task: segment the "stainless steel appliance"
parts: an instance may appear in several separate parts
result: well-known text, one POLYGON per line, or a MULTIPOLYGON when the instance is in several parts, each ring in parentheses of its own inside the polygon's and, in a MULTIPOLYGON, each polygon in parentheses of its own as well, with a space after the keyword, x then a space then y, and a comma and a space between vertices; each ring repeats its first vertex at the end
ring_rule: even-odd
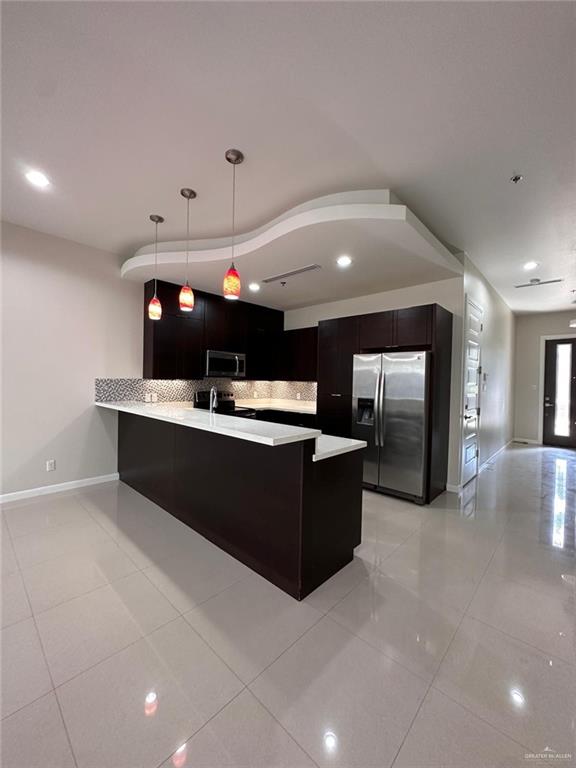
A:
POLYGON ((237 353, 211 350, 207 350, 206 355, 206 376, 210 377, 233 378, 245 378, 246 374, 246 355, 242 353, 237 353))
POLYGON ((352 437, 366 441, 368 445, 364 455, 364 483, 377 489, 408 497, 423 503, 426 496, 428 386, 429 374, 429 352, 418 351, 354 355, 353 370, 352 437))
POLYGON ((257 414, 256 410, 248 407, 237 406, 234 399, 234 395, 231 391, 216 390, 213 386, 210 390, 202 390, 195 393, 194 399, 195 407, 208 410, 215 413, 246 418, 256 418, 257 414))

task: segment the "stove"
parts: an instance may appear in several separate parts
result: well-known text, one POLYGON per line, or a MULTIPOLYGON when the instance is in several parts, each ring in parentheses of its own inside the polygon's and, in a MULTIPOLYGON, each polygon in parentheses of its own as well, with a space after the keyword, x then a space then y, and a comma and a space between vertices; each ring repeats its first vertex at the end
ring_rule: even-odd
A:
MULTIPOLYGON (((222 390, 217 390, 217 405, 215 412, 219 414, 234 416, 244 418, 256 418, 256 410, 249 408, 240 406, 236 406, 233 392, 222 390)), ((210 390, 201 390, 195 393, 194 399, 195 407, 198 408, 209 410, 210 396, 210 390)))

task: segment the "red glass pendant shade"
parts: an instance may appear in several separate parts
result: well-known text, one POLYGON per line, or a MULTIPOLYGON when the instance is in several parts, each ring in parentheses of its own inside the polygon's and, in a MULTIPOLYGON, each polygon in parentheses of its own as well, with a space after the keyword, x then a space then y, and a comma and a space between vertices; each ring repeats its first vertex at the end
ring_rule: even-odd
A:
POLYGON ((148 306, 148 315, 149 319, 154 320, 160 320, 162 315, 162 309, 160 301, 155 294, 151 300, 148 306))
POLYGON ((232 263, 224 278, 223 285, 223 294, 225 299, 232 300, 236 300, 240 298, 241 286, 240 276, 233 263, 232 263))
POLYGON ((182 286, 179 296, 179 304, 180 310, 185 312, 189 312, 193 311, 194 307, 194 293, 187 281, 186 284, 182 286))

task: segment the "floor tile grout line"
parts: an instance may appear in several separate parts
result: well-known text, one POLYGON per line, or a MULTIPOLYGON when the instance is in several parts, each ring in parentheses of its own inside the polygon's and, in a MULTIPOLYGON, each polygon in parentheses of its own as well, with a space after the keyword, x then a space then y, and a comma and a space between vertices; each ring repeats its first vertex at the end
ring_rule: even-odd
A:
MULTIPOLYGON (((183 740, 182 744, 187 744, 190 740, 194 738, 215 718, 230 704, 242 694, 248 688, 245 685, 241 690, 236 693, 232 698, 223 705, 201 726, 183 740)), ((161 768, 174 753, 172 750, 155 768, 161 768)))
POLYGON ((319 764, 299 741, 275 715, 250 687, 248 685, 248 689, 258 702, 296 745, 303 751, 305 755, 309 757, 313 764, 319 768, 319 764))
POLYGON ((113 658, 139 642, 146 640, 152 635, 158 631, 179 620, 184 620, 189 628, 193 630, 195 634, 199 636, 202 641, 228 668, 244 687, 244 683, 238 676, 214 650, 194 629, 186 620, 184 615, 179 613, 178 615, 160 625, 151 631, 142 635, 116 651, 92 664, 76 674, 55 686, 53 690, 56 691, 90 671, 113 658))
POLYGON ((53 690, 56 691, 81 676, 121 653, 139 642, 147 639, 152 634, 158 630, 163 628, 183 617, 179 615, 165 622, 155 629, 145 635, 140 636, 126 645, 94 663, 62 682, 55 685, 53 690))
POLYGON ((297 643, 301 640, 321 621, 326 618, 326 614, 321 614, 311 626, 306 629, 304 633, 297 638, 292 642, 272 661, 263 668, 247 685, 250 690, 252 685, 274 664, 297 643))
POLYGON ((568 661, 557 655, 541 648, 521 638, 511 634, 492 624, 471 614, 467 613, 464 618, 470 619, 514 641, 522 644, 544 656, 549 657, 561 664, 566 664, 573 667, 576 666, 576 661, 568 661))
MULTIPOLYGON (((36 618, 33 613, 32 618, 45 664, 52 686, 52 688, 66 737, 75 766, 78 768, 78 763, 66 721, 65 721, 61 705, 56 688, 48 660, 41 634, 39 630, 36 618)), ((30 601, 26 585, 24 582, 24 588, 30 601)))
MULTIPOLYGON (((50 611, 67 604, 75 600, 80 599, 92 594, 97 591, 113 585, 138 573, 143 573, 142 569, 137 569, 126 574, 115 578, 97 586, 61 601, 39 611, 32 610, 33 615, 40 616, 50 611)), ((24 574, 22 574, 23 582, 24 580, 24 574)))
POLYGON ((405 671, 416 677, 428 685, 428 676, 410 667, 403 661, 388 654, 379 647, 363 637, 354 632, 328 613, 326 616, 328 618, 340 628, 344 630, 358 640, 359 640, 371 649, 400 667, 405 671))
POLYGON ((480 721, 505 738, 513 742, 524 749, 528 752, 533 752, 529 747, 503 731, 497 726, 487 720, 482 716, 476 713, 465 704, 456 700, 449 694, 434 685, 433 684, 427 694, 432 690, 446 697, 453 703, 468 713, 474 718, 480 721))
POLYGON ((394 768, 394 765, 403 747, 422 708, 424 702, 433 686, 434 682, 443 663, 466 616, 466 612, 469 606, 472 602, 493 559, 504 534, 503 532, 494 548, 493 552, 482 573, 466 607, 463 611, 458 625, 453 633, 451 638, 429 683, 425 693, 414 715, 391 764, 389 768, 394 768))
POLYGON ((27 703, 19 707, 15 710, 6 715, 2 715, 0 722, 4 723, 3 722, 9 719, 13 716, 39 701, 43 698, 51 694, 55 694, 55 689, 53 688, 47 691, 36 697, 27 703))
MULTIPOLYGON (((84 512, 88 515, 90 519, 98 524, 102 529, 103 527, 91 512, 89 508, 82 504, 81 495, 77 493, 71 493, 65 498, 75 500, 84 512)), ((37 533, 40 531, 34 530, 15 536, 12 532, 7 518, 4 514, 5 525, 13 543, 15 539, 20 539, 37 533)), ((43 532, 48 532, 67 528, 71 526, 78 525, 79 521, 72 521, 63 524, 48 526, 40 530, 43 532)), ((37 499, 32 506, 39 506, 44 502, 48 500, 57 501, 53 495, 44 495, 37 497, 32 497, 37 499)), ((12 509, 24 508, 31 505, 23 503, 18 507, 12 509)))

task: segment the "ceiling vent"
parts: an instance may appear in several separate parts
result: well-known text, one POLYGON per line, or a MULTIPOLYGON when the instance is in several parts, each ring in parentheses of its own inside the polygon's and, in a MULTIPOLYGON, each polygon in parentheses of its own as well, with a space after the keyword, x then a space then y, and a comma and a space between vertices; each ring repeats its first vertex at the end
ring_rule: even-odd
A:
POLYGON ((558 283, 562 282, 563 278, 552 279, 543 281, 537 278, 533 278, 527 283, 514 286, 516 288, 535 287, 558 283))
POLYGON ((267 284, 275 282, 283 281, 290 278, 309 272, 321 269, 321 266, 317 264, 313 264, 301 268, 284 273, 269 277, 262 280, 261 282, 267 284))

